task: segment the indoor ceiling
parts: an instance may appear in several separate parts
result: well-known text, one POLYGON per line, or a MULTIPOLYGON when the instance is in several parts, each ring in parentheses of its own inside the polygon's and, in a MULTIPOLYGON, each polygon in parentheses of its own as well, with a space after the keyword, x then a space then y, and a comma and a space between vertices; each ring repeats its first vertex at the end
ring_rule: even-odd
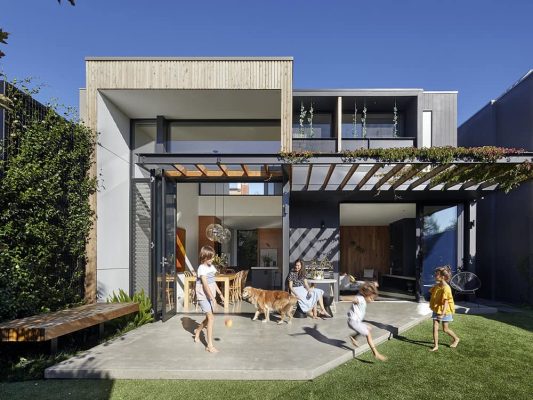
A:
POLYGON ((282 220, 281 216, 277 217, 265 216, 228 216, 224 218, 224 225, 230 228, 240 230, 264 229, 273 228, 282 228, 282 220))
POLYGON ((388 203, 375 204, 363 203, 356 203, 352 204, 340 204, 340 226, 383 226, 388 225, 393 222, 405 218, 416 218, 416 204, 412 203, 400 203, 396 204, 388 203))

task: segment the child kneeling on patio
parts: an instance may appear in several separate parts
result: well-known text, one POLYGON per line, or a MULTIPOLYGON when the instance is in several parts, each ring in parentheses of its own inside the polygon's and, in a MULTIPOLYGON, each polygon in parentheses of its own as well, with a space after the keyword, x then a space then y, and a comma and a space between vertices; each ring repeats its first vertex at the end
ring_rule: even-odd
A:
POLYGON ((348 313, 348 326, 356 332, 354 335, 350 335, 350 338, 354 346, 358 347, 358 344, 356 340, 356 336, 361 335, 366 337, 369 346, 375 358, 381 361, 387 360, 387 358, 378 352, 373 342, 371 334, 371 327, 363 322, 366 312, 367 303, 373 301, 378 295, 378 291, 376 285, 371 282, 366 282, 359 288, 359 295, 356 295, 353 301, 352 306, 348 313))

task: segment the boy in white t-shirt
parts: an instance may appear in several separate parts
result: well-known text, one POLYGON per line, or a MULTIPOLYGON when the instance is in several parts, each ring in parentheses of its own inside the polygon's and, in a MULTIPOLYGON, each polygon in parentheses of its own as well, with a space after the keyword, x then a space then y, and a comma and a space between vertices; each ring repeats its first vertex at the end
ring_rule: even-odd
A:
POLYGON ((219 294, 223 303, 225 300, 215 281, 216 268, 212 264, 215 253, 214 249, 210 246, 203 246, 200 251, 199 258, 201 264, 197 270, 196 293, 198 303, 203 311, 207 316, 194 331, 194 339, 195 343, 200 342, 200 334, 203 329, 207 327, 207 342, 206 351, 213 353, 219 352, 214 346, 212 340, 213 336, 214 314, 216 307, 216 294, 219 294))
POLYGON ((348 312, 348 326, 357 333, 354 335, 350 335, 350 339, 355 347, 359 347, 355 337, 359 334, 366 337, 369 346, 375 358, 381 361, 385 361, 387 358, 379 353, 374 345, 370 331, 371 329, 369 325, 362 323, 366 313, 367 303, 373 301, 378 295, 376 284, 369 282, 365 282, 359 289, 359 295, 356 295, 353 301, 352 306, 348 312))

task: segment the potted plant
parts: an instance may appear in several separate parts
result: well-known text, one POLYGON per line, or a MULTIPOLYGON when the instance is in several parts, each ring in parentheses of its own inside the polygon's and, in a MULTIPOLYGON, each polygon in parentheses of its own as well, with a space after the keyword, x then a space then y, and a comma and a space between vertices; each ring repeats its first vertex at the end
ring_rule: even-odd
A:
POLYGON ((263 262, 265 267, 270 267, 270 264, 274 261, 272 257, 269 255, 267 254, 263 256, 262 259, 263 262))

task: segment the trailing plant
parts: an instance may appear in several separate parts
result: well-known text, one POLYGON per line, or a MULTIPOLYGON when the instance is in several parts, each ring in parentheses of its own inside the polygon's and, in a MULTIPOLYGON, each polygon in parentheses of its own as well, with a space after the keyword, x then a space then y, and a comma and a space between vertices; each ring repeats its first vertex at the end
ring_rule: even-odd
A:
POLYGON ((364 104, 364 108, 363 108, 361 121, 362 125, 362 138, 366 138, 367 131, 366 122, 367 118, 367 114, 366 101, 364 104))
POLYGON ((307 151, 301 151, 283 152, 283 151, 278 154, 278 159, 285 164, 292 164, 305 163, 313 156, 313 152, 307 151))
POLYGON ((494 162, 500 159, 516 155, 520 155, 526 152, 522 149, 506 148, 489 146, 468 148, 445 146, 443 147, 417 148, 385 148, 346 150, 341 153, 344 162, 352 162, 359 160, 374 159, 379 162, 399 162, 418 161, 432 163, 450 163, 457 160, 476 162, 494 162))
POLYGON ((313 103, 311 103, 309 111, 309 115, 307 119, 308 121, 310 131, 309 133, 309 137, 314 137, 313 120, 314 114, 313 103))
POLYGON ((127 321, 127 328, 125 328, 120 332, 124 332, 128 330, 133 329, 153 321, 152 306, 150 298, 144 294, 144 290, 138 293, 135 293, 131 298, 123 289, 119 289, 118 294, 113 291, 107 300, 108 303, 123 303, 134 302, 139 304, 139 312, 132 316, 132 315, 125 316, 119 319, 118 325, 122 325, 123 321, 127 321))
POLYGON ((354 101, 354 109, 353 120, 352 135, 355 139, 357 136, 357 104, 355 99, 354 101))
POLYGON ((505 172, 499 177, 496 180, 502 190, 503 189, 507 193, 512 190, 516 188, 523 182, 533 179, 533 163, 526 161, 509 170, 505 172))
POLYGON ((300 112, 299 123, 299 136, 303 138, 304 136, 305 138, 305 132, 304 123, 306 116, 307 113, 304 106, 303 102, 301 102, 300 112))
POLYGON ((394 137, 398 137, 398 111, 396 103, 396 101, 395 100, 393 111, 393 135, 394 137))
POLYGON ((7 94, 13 104, 13 110, 8 117, 10 135, 7 146, 9 157, 0 167, 2 174, 0 181, 0 289, 0 320, 11 319, 36 314, 42 311, 55 310, 81 302, 83 298, 86 255, 85 250, 90 229, 93 222, 93 213, 89 204, 89 197, 96 191, 96 180, 88 175, 95 146, 95 136, 91 130, 76 121, 72 122, 72 110, 67 110, 62 117, 59 113, 57 105, 50 105, 44 117, 25 107, 25 100, 34 93, 24 82, 20 90, 9 90, 7 94))

